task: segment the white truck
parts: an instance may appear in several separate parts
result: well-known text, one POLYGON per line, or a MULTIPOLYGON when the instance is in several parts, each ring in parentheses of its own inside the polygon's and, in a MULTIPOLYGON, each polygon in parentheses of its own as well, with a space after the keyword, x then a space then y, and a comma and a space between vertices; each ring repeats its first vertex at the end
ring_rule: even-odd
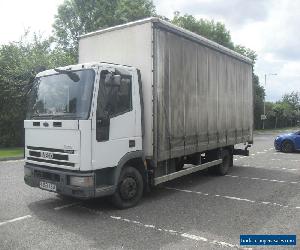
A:
POLYGON ((85 199, 103 196, 111 196, 115 205, 120 208, 126 208, 136 205, 142 196, 143 192, 158 184, 207 168, 223 176, 233 164, 233 154, 249 155, 248 148, 253 140, 253 106, 252 63, 248 58, 193 33, 156 18, 150 18, 94 32, 81 36, 79 42, 79 64, 45 71, 37 75, 31 93, 28 117, 24 122, 25 132, 25 158, 24 181, 29 185, 64 195, 85 199), (245 143, 245 149, 235 149, 234 146, 240 143, 245 143))

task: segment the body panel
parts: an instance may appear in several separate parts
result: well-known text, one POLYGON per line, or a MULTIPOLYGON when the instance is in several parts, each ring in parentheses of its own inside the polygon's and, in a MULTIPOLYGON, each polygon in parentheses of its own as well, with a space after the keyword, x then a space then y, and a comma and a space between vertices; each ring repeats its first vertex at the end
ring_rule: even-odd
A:
POLYGON ((145 136, 143 148, 146 156, 152 156, 152 130, 153 126, 152 111, 152 75, 152 33, 151 22, 148 22, 137 25, 115 30, 109 30, 103 33, 96 33, 94 35, 81 38, 79 44, 79 63, 84 63, 93 61, 102 62, 108 62, 117 64, 133 66, 141 70, 141 76, 143 93, 144 111, 145 136))
POLYGON ((252 141, 253 115, 252 70, 252 65, 220 52, 209 48, 160 27, 155 30, 155 44, 157 49, 155 54, 156 64, 157 87, 154 92, 157 96, 157 112, 154 116, 156 120, 154 131, 158 146, 154 149, 156 153, 157 161, 205 151, 206 150, 239 143, 252 141))
POLYGON ((54 120, 24 120, 25 134, 25 158, 26 162, 37 163, 41 165, 63 168, 77 170, 80 168, 80 149, 81 135, 78 129, 78 121, 70 120, 66 120, 60 121, 63 127, 53 127, 54 120), (49 152, 56 154, 50 158, 42 157, 41 152, 49 152), (68 160, 63 160, 55 159, 55 155, 66 155, 68 156, 68 160), (40 122, 40 127, 33 126, 33 122, 40 122), (74 166, 63 165, 63 162, 70 163, 74 164, 74 166), (53 160, 61 162, 61 165, 53 164, 53 160), (68 153, 69 151, 73 151, 73 154, 68 153), (38 162, 32 160, 37 158, 38 162), (46 128, 44 124, 48 124, 46 128))
POLYGON ((80 170, 83 171, 89 171, 93 169, 92 164, 92 154, 91 156, 92 149, 92 145, 91 141, 92 141, 91 121, 92 120, 79 120, 79 127, 81 136, 80 137, 81 152, 80 165, 80 170))
POLYGON ((284 141, 288 141, 291 142, 294 148, 294 150, 300 150, 300 131, 296 132, 287 134, 280 135, 276 137, 274 141, 274 145, 275 149, 280 151, 282 149, 282 145, 284 141))

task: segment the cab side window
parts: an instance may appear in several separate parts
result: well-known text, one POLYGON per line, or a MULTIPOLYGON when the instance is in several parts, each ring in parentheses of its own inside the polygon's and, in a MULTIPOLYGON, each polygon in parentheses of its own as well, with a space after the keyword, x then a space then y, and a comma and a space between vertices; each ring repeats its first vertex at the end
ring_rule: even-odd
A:
POLYGON ((111 108, 110 113, 110 117, 114 117, 130 111, 132 110, 132 99, 131 95, 132 91, 131 90, 132 86, 131 81, 131 76, 121 76, 121 82, 120 86, 111 88, 111 92, 109 95, 108 106, 111 108))
POLYGON ((96 121, 96 137, 97 141, 104 141, 109 140, 110 118, 116 117, 132 110, 132 80, 131 76, 125 75, 119 75, 115 77, 111 72, 105 70, 101 72, 99 87, 97 104, 96 121), (114 81, 114 77, 119 81, 114 81))

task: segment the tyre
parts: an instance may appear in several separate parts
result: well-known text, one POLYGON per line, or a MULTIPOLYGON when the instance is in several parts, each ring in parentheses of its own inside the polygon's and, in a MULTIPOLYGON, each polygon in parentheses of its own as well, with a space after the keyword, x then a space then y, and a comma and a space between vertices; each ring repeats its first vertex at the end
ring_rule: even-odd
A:
POLYGON ((143 179, 140 173, 136 168, 128 166, 125 166, 121 172, 119 179, 117 188, 114 194, 111 198, 112 202, 117 208, 122 209, 129 208, 134 206, 137 205, 141 198, 143 194, 143 179))
POLYGON ((177 160, 176 158, 176 171, 180 171, 183 170, 184 164, 184 160, 182 158, 178 158, 177 160))
POLYGON ((281 149, 282 152, 286 153, 290 153, 294 151, 294 144, 293 146, 292 142, 288 141, 284 141, 282 144, 281 149))
POLYGON ((229 167, 233 167, 234 166, 233 163, 233 154, 230 154, 229 152, 229 158, 230 156, 229 163, 230 164, 229 167))
POLYGON ((232 156, 227 149, 222 152, 222 163, 212 168, 214 174, 222 176, 227 174, 229 170, 229 169, 232 165, 232 161, 233 157, 232 156))

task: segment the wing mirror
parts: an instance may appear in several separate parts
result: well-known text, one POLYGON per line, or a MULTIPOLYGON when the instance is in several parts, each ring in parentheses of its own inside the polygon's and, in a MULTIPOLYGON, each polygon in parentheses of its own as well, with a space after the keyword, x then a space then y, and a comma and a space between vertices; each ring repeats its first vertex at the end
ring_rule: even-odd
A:
POLYGON ((121 84, 121 76, 119 75, 114 75, 110 73, 108 73, 105 78, 105 85, 108 86, 115 87, 119 87, 121 84))

